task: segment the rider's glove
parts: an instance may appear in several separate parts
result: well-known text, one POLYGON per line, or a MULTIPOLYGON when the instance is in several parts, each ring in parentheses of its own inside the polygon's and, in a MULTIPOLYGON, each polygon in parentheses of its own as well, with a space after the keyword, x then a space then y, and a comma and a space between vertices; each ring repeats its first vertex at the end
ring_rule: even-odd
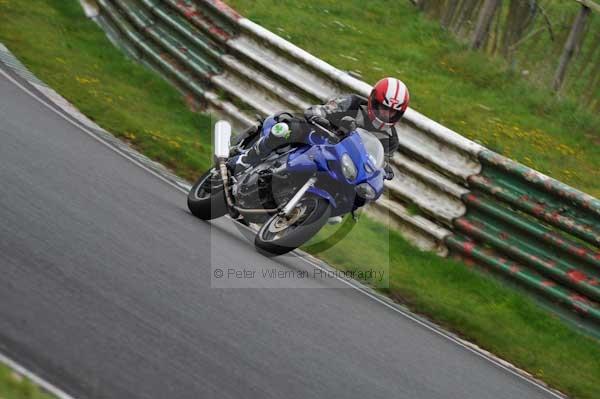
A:
POLYGON ((308 119, 311 123, 320 125, 321 126, 326 128, 330 128, 331 126, 331 124, 329 120, 323 117, 316 115, 309 117, 308 119))
POLYGON ((392 180, 394 177, 394 172, 389 163, 386 162, 385 166, 384 167, 385 174, 384 179, 387 180, 392 180))

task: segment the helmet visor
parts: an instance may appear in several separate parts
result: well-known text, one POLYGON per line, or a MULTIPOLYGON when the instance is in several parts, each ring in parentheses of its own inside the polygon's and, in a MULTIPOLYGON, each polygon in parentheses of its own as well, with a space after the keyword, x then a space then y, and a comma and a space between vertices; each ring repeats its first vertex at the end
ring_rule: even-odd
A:
POLYGON ((401 111, 393 109, 377 101, 374 101, 374 112, 377 118, 386 123, 395 123, 401 118, 403 113, 401 111))

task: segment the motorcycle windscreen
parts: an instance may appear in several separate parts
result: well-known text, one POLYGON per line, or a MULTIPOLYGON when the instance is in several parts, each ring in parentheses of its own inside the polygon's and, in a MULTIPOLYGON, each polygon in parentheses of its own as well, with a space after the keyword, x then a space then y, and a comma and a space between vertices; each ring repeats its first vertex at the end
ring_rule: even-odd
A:
POLYGON ((381 169, 384 165, 384 150, 383 146, 379 140, 374 136, 370 133, 364 129, 358 128, 357 131, 365 148, 368 157, 371 162, 376 169, 381 169))

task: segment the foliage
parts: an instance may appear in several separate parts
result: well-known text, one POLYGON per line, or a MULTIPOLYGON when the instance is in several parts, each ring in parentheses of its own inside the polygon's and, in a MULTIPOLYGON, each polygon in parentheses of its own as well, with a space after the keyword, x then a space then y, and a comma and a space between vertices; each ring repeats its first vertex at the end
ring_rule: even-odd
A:
POLYGON ((263 25, 317 56, 342 69, 360 73, 367 82, 373 83, 385 76, 395 76, 405 80, 411 91, 411 105, 419 111, 465 136, 553 177, 595 196, 600 197, 600 115, 581 108, 574 98, 557 98, 550 89, 539 87, 522 78, 521 74, 510 70, 504 60, 469 50, 467 46, 457 41, 435 21, 428 18, 407 0, 392 2, 385 0, 350 0, 343 2, 324 0, 318 3, 287 0, 230 0, 229 3, 250 19, 263 25))

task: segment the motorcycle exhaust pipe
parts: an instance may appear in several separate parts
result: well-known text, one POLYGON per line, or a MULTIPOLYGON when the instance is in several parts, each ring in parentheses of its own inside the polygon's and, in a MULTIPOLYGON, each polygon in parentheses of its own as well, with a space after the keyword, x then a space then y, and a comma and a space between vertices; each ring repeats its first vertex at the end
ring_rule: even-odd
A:
POLYGON ((227 159, 229 156, 230 147, 231 131, 231 125, 227 121, 221 120, 215 124, 214 131, 214 154, 217 159, 223 158, 227 159))
POLYGON ((278 212, 281 208, 271 209, 249 209, 241 208, 233 204, 233 201, 229 189, 229 173, 227 169, 226 162, 229 156, 230 150, 231 126, 227 121, 221 120, 216 123, 214 129, 214 154, 224 186, 225 197, 229 210, 233 209, 241 213, 257 213, 271 213, 278 212))
POLYGON ((229 156, 231 133, 231 125, 226 121, 220 120, 215 124, 214 131, 214 156, 219 167, 220 173, 224 188, 225 198, 229 209, 233 208, 233 202, 230 195, 229 188, 229 176, 225 162, 229 156))
MULTIPOLYGON (((226 121, 221 120, 216 123, 214 129, 214 156, 219 167, 220 173, 224 186, 224 191, 227 204, 230 209, 235 209, 239 212, 244 213, 269 213, 279 211, 279 209, 248 209, 240 208, 234 205, 229 192, 229 173, 225 163, 229 156, 230 151, 231 125, 226 121)), ((317 181, 316 177, 311 177, 298 191, 281 211, 284 216, 288 217, 306 192, 317 181)))

